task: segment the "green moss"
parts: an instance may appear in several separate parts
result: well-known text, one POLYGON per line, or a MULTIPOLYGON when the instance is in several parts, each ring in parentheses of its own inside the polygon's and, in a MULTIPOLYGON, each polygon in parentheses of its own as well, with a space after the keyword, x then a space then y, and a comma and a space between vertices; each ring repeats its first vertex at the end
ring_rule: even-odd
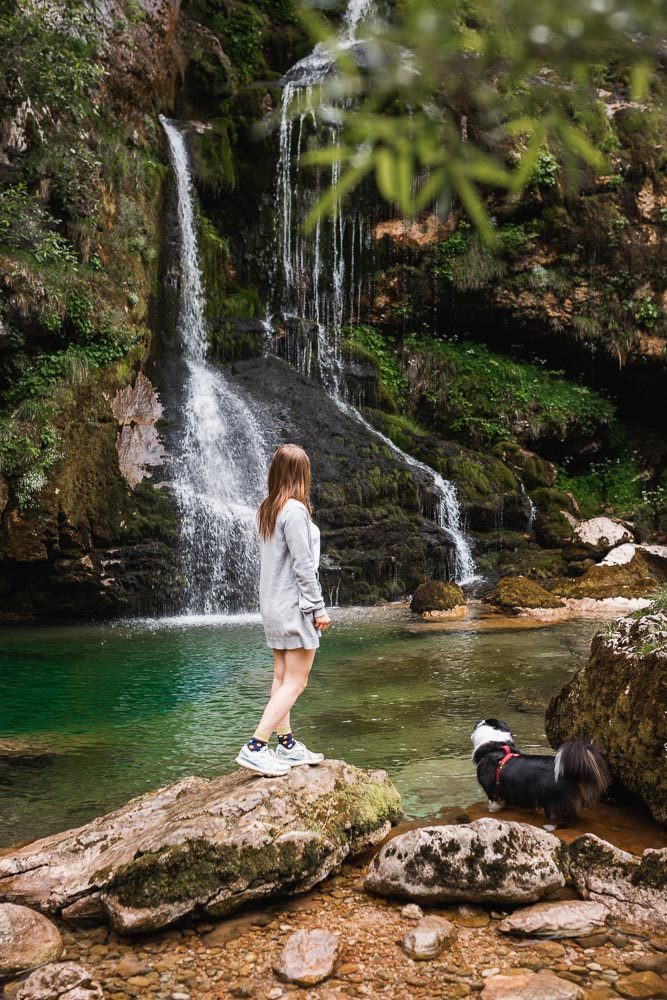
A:
POLYGON ((555 548, 562 546, 572 535, 572 526, 562 512, 572 512, 572 500, 568 495, 556 489, 541 488, 532 491, 531 496, 537 511, 534 523, 535 534, 540 544, 546 547, 555 548))
POLYGON ((508 610, 515 610, 523 608, 556 608, 563 607, 562 601, 538 585, 522 576, 516 577, 506 577, 499 580, 489 597, 489 603, 508 610))
POLYGON ((185 841, 182 845, 156 852, 147 852, 119 868, 105 890, 117 898, 122 905, 140 908, 191 900, 204 900, 242 877, 251 884, 276 879, 286 888, 297 884, 316 870, 331 852, 331 846, 323 839, 296 843, 290 840, 276 841, 259 849, 252 847, 242 848, 218 845, 202 838, 185 841))
POLYGON ((434 580, 420 584, 413 596, 410 607, 413 612, 419 613, 437 610, 450 610, 465 603, 465 598, 463 592, 459 586, 453 583, 440 580, 434 580))
POLYGON ((490 445, 499 440, 539 441, 552 439, 560 441, 577 436, 586 440, 597 434, 612 420, 614 406, 594 391, 565 379, 561 371, 548 371, 538 366, 491 352, 483 345, 412 336, 405 340, 403 368, 407 382, 408 410, 432 427, 477 447, 490 445))

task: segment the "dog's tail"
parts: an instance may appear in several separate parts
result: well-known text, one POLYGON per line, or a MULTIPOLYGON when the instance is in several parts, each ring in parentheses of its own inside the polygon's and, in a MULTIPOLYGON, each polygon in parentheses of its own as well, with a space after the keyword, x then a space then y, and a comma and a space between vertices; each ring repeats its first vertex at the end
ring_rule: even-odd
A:
POLYGON ((611 783, 611 776, 606 761, 597 747, 593 744, 580 739, 565 742, 557 752, 555 759, 555 780, 569 779, 578 785, 582 796, 582 805, 590 805, 603 795, 611 783))

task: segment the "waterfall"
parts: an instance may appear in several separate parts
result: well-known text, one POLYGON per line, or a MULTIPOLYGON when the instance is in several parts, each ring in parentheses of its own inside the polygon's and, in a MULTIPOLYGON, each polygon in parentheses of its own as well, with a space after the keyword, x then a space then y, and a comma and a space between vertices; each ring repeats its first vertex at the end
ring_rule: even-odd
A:
POLYGON ((248 609, 256 604, 259 557, 254 514, 264 495, 267 467, 267 451, 258 417, 230 385, 222 372, 207 362, 207 340, 203 283, 199 257, 195 207, 189 163, 184 137, 172 121, 159 116, 168 141, 177 190, 178 242, 180 273, 180 291, 177 324, 184 366, 183 429, 171 462, 173 487, 181 512, 181 544, 187 577, 186 598, 189 613, 231 612, 248 609))
MULTIPOLYGON (((364 262, 372 247, 371 227, 358 207, 345 205, 336 197, 330 219, 318 219, 311 234, 304 234, 303 222, 310 209, 318 202, 324 187, 335 187, 339 177, 339 163, 317 170, 312 186, 305 186, 300 161, 310 142, 324 131, 331 144, 339 143, 339 111, 327 103, 322 85, 335 69, 335 60, 325 46, 319 43, 311 53, 294 65, 283 78, 276 191, 276 273, 273 281, 272 310, 289 336, 290 322, 296 320, 296 331, 284 350, 288 360, 306 374, 312 375, 312 343, 298 326, 314 325, 319 376, 323 386, 342 411, 364 425, 428 483, 437 499, 436 521, 451 538, 454 548, 454 576, 460 584, 477 579, 472 553, 462 527, 460 509, 455 486, 423 462, 414 459, 373 426, 343 396, 340 336, 342 323, 361 321, 364 262)), ((338 48, 353 48, 360 43, 357 28, 374 14, 374 0, 349 0, 337 41, 338 48)))

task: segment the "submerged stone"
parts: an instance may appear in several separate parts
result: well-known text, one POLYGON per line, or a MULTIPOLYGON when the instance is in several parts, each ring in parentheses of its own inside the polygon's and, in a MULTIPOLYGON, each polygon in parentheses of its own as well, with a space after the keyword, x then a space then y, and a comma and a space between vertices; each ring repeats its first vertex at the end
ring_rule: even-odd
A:
POLYGON ((519 910, 506 917, 499 925, 499 930, 504 933, 521 936, 555 939, 586 936, 606 926, 608 911, 604 903, 578 900, 569 900, 561 902, 541 903, 519 910))
POLYGON ((420 919, 416 926, 405 934, 402 939, 402 947, 409 956, 417 960, 427 960, 436 957, 447 945, 451 945, 456 939, 459 929, 447 919, 431 915, 420 919))
POLYGON ((509 974, 500 974, 488 978, 480 995, 483 1000, 582 1000, 584 993, 580 987, 559 977, 549 970, 544 970, 537 972, 518 970, 508 970, 509 974))
POLYGON ((33 973, 24 983, 16 996, 16 1000, 103 1000, 104 994, 100 985, 83 966, 73 962, 63 962, 61 963, 52 963, 33 973))
POLYGON ((282 979, 303 986, 311 986, 320 983, 331 975, 338 952, 339 940, 337 935, 323 929, 301 930, 290 935, 274 967, 274 971, 282 979))
POLYGON ((59 930, 48 918, 28 907, 11 903, 1 903, 0 908, 0 980, 18 976, 37 967, 56 960, 61 956, 64 947, 59 930))

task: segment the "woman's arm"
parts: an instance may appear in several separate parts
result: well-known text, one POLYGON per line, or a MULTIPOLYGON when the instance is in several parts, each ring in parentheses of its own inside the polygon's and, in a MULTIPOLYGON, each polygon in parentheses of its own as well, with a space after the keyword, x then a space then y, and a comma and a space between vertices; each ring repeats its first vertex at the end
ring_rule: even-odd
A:
POLYGON ((325 615, 325 606, 311 548, 308 526, 308 515, 305 509, 295 505, 286 512, 284 518, 284 532, 290 555, 293 572, 301 595, 301 608, 306 613, 314 612, 316 617, 325 615))

